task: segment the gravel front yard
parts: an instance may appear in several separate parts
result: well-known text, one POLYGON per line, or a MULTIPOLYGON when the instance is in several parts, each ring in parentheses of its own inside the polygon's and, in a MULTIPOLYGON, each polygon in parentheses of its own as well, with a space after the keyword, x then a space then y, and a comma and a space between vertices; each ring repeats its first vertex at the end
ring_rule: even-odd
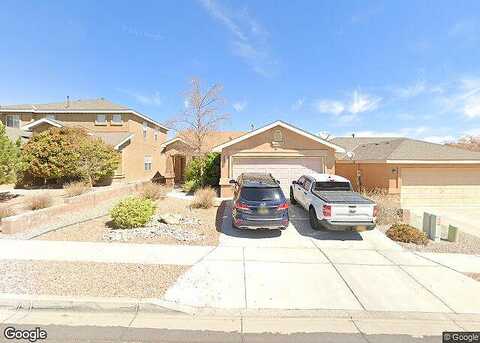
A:
POLYGON ((81 296, 104 297, 127 297, 138 298, 161 297, 166 291, 188 267, 172 265, 146 265, 124 264, 88 263, 30 261, 20 261, 2 260, 0 264, 0 293, 28 294, 33 295, 81 296))
MULTIPOLYGON (((457 253, 477 255, 480 254, 480 238, 469 234, 460 232, 458 242, 452 242, 444 241, 436 242, 429 240, 429 244, 425 246, 421 245, 417 245, 413 243, 409 243, 395 242, 403 247, 410 250, 415 251, 424 252, 447 253, 457 253)), ((390 225, 378 225, 377 228, 385 233, 389 229, 390 225)))
MULTIPOLYGON (((174 214, 183 216, 186 218, 192 218, 199 222, 199 224, 182 224, 171 226, 171 228, 176 229, 181 233, 182 231, 190 234, 182 236, 194 236, 198 238, 194 240, 183 239, 177 235, 173 235, 166 233, 156 233, 147 238, 141 237, 130 238, 122 242, 133 243, 160 244, 212 245, 218 245, 219 233, 216 228, 217 218, 222 210, 216 207, 208 209, 190 209, 189 202, 190 201, 172 198, 167 198, 157 202, 157 214, 174 214)), ((34 239, 47 240, 102 242, 110 242, 104 237, 111 229, 109 223, 111 219, 108 215, 103 217, 67 227, 41 235, 34 239)))

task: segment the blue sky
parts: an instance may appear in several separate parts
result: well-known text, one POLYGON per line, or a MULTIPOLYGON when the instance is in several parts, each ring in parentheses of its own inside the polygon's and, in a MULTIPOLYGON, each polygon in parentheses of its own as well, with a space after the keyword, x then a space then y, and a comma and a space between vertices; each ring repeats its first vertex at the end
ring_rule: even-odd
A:
POLYGON ((139 110, 160 121, 165 121, 183 110, 184 93, 192 76, 200 77, 205 85, 222 83, 227 101, 225 108, 232 118, 221 127, 226 130, 247 130, 252 123, 256 128, 279 118, 315 133, 326 131, 333 135, 400 135, 435 141, 451 140, 466 134, 480 134, 480 1, 253 1, 53 1, 6 1, 0 3, 0 104, 62 101, 68 95, 74 99, 103 97, 139 110))

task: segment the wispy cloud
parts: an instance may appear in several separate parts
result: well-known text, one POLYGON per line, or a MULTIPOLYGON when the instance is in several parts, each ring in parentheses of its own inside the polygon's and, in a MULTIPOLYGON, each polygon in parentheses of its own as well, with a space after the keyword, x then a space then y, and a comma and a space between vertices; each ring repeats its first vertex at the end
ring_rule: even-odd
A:
POLYGON ((253 18, 246 9, 242 10, 229 8, 220 4, 214 0, 198 0, 211 16, 222 24, 227 29, 231 36, 231 49, 233 54, 239 57, 257 73, 263 76, 271 76, 276 63, 269 52, 268 43, 268 39, 269 33, 257 22, 253 18))
POLYGON ((426 93, 433 94, 438 94, 443 92, 444 90, 442 85, 435 85, 427 83, 425 80, 421 79, 416 81, 409 85, 403 86, 392 87, 392 92, 394 96, 399 98, 406 99, 412 98, 426 93))
POLYGON ((163 39, 163 35, 159 33, 155 32, 151 32, 143 30, 130 26, 124 25, 122 28, 123 31, 128 34, 136 37, 154 40, 155 41, 159 41, 163 39))
POLYGON ((154 106, 160 106, 163 104, 163 100, 159 92, 157 91, 156 91, 152 94, 148 94, 140 93, 135 91, 122 89, 118 89, 116 90, 127 95, 133 98, 138 102, 145 105, 154 106))
POLYGON ((304 107, 305 102, 305 98, 301 97, 303 98, 299 98, 292 104, 291 108, 293 111, 297 111, 304 107))
POLYGON ((357 89, 351 93, 350 99, 344 101, 327 99, 320 99, 314 102, 313 107, 320 113, 332 114, 338 117, 338 120, 343 123, 347 123, 356 120, 359 114, 365 112, 373 111, 377 109, 382 99, 380 97, 361 92, 357 89))
POLYGON ((247 107, 248 103, 245 101, 240 101, 233 103, 232 107, 236 110, 234 111, 241 112, 247 107))
POLYGON ((466 18, 468 19, 463 19, 458 21, 453 25, 449 29, 447 33, 449 37, 458 41, 461 41, 465 43, 475 43, 479 41, 480 37, 479 38, 480 30, 480 26, 477 19, 470 19, 466 18))

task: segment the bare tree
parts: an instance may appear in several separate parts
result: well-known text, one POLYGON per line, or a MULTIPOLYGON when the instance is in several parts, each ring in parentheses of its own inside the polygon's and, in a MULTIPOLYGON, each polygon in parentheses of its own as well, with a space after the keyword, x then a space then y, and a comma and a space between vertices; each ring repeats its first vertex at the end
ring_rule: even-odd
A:
POLYGON ((450 143, 447 143, 447 145, 467 150, 474 151, 480 151, 480 137, 468 136, 461 138, 458 141, 450 143))
POLYGON ((186 92, 185 103, 185 111, 171 120, 169 124, 177 134, 181 138, 190 146, 196 155, 205 153, 204 149, 206 140, 209 134, 217 129, 221 123, 229 118, 229 114, 221 112, 221 108, 224 103, 224 99, 220 96, 223 88, 220 84, 213 85, 204 92, 201 86, 201 81, 197 78, 192 78, 191 82, 191 88, 186 92))

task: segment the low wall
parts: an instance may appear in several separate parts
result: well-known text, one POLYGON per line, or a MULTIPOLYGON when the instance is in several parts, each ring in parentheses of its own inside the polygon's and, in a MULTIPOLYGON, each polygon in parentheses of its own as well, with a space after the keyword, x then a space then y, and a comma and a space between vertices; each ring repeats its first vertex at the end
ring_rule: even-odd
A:
POLYGON ((98 206, 119 198, 141 191, 146 182, 139 182, 130 184, 115 186, 108 189, 96 190, 74 197, 64 199, 64 203, 40 210, 31 211, 2 219, 0 228, 3 234, 13 234, 30 231, 40 227, 44 227, 57 222, 68 216, 73 216, 82 212, 94 209, 98 206))

